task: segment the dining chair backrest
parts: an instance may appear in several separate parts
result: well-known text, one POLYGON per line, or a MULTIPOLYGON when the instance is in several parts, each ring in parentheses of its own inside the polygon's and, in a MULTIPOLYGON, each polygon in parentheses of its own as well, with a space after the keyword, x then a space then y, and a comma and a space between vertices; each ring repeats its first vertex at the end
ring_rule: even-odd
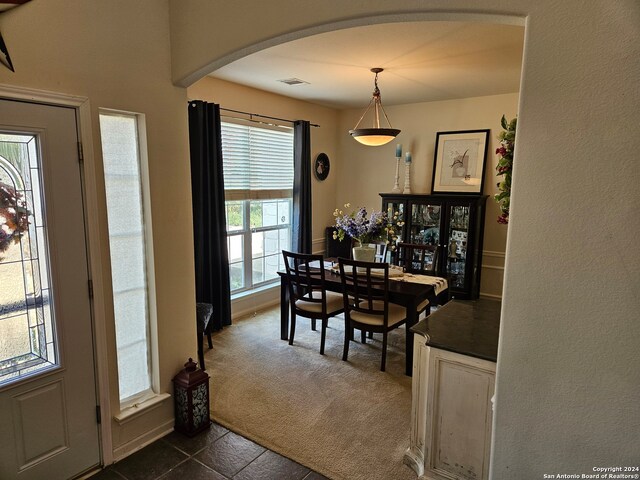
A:
POLYGON ((325 278, 324 259, 322 255, 306 254, 290 252, 282 250, 289 289, 290 300, 294 305, 297 300, 322 305, 322 311, 326 312, 326 292, 324 284, 325 278))
POLYGON ((431 275, 436 275, 438 268, 438 259, 439 247, 435 245, 412 244, 400 242, 397 245, 394 257, 394 264, 403 267, 407 273, 413 273, 431 275))
POLYGON ((366 245, 375 249, 376 250, 375 255, 375 262, 380 263, 386 263, 387 251, 387 243, 370 243, 366 245))
POLYGON ((389 278, 389 265, 386 263, 357 261, 339 258, 339 266, 344 298, 345 311, 349 316, 353 311, 369 315, 381 316, 385 328, 388 324, 388 300, 389 278))
POLYGON ((326 247, 325 254, 326 257, 336 258, 340 257, 347 258, 351 258, 353 241, 350 237, 346 237, 342 240, 332 238, 337 227, 333 226, 331 227, 326 227, 325 232, 325 243, 326 247))

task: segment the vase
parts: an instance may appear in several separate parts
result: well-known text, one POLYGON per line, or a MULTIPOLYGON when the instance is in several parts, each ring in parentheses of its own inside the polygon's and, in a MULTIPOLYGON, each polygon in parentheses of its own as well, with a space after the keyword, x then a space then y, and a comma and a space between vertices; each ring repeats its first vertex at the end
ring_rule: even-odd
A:
POLYGON ((376 248, 369 246, 360 246, 358 247, 353 247, 352 252, 354 260, 359 261, 374 262, 375 258, 376 248))

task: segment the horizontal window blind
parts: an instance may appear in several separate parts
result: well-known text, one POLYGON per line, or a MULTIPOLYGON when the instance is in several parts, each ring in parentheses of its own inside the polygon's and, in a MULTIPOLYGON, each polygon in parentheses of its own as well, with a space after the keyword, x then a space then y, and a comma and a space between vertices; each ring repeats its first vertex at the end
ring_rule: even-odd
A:
POLYGON ((291 197, 293 186, 293 131, 289 129, 277 129, 257 127, 238 123, 222 122, 222 142, 224 173, 225 196, 227 200, 282 198, 291 197))

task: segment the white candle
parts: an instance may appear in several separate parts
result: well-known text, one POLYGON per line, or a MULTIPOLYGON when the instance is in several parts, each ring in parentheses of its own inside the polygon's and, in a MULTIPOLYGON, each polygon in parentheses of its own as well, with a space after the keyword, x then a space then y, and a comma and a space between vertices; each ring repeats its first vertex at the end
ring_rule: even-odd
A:
POLYGON ((405 163, 411 163, 412 159, 411 154, 411 152, 406 152, 405 157, 405 163))

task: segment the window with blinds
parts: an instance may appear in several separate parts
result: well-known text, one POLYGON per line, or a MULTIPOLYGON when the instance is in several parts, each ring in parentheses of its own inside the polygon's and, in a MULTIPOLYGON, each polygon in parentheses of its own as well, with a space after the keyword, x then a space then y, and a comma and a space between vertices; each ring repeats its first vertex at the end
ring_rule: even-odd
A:
POLYGON ((269 199, 291 197, 293 185, 293 133, 291 128, 269 126, 259 127, 238 123, 222 122, 222 139, 225 193, 225 199, 230 200, 269 199))
POLYGON ((284 268, 281 251, 290 249, 291 239, 291 220, 293 181, 293 130, 285 127, 257 126, 251 124, 222 122, 222 143, 230 275, 232 293, 239 293, 277 282, 279 269, 284 268))

